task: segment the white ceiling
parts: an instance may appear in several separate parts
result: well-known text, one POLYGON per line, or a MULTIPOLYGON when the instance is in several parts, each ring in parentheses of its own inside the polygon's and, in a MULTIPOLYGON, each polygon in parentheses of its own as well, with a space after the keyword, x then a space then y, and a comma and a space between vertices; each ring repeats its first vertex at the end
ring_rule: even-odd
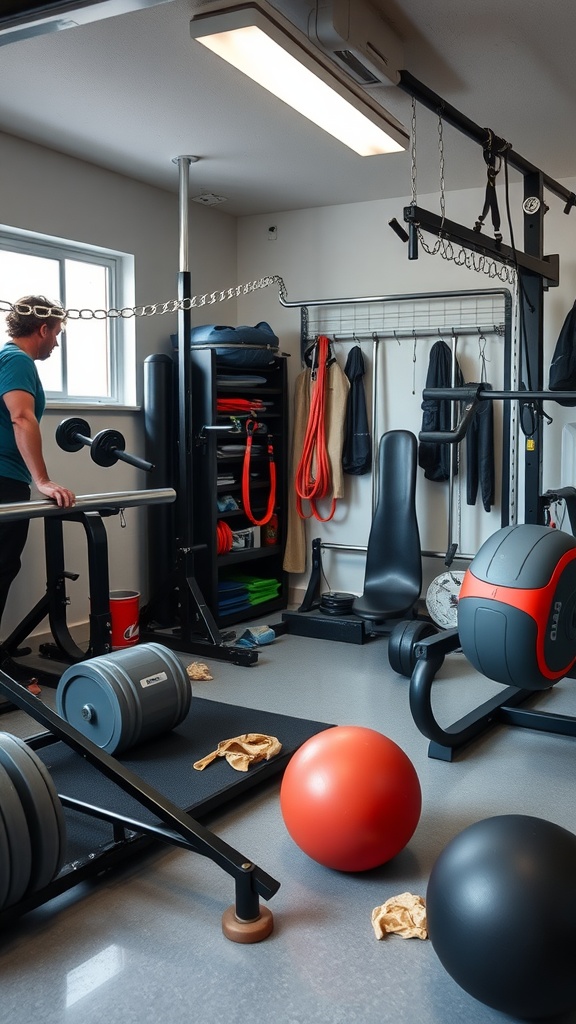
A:
MULTIPOLYGON (((0 129, 168 190, 178 189, 178 172, 172 158, 193 153, 202 159, 190 169, 190 196, 208 192, 227 197, 218 209, 238 216, 410 195, 410 153, 360 158, 214 57, 189 36, 189 21, 200 0, 173 0, 167 3, 52 34, 0 46, 0 129)), ((576 76, 574 72, 575 0, 373 0, 405 40, 407 70, 480 126, 489 128, 512 144, 515 151, 556 179, 576 175, 576 76)), ((484 184, 485 168, 480 148, 454 129, 445 127, 445 174, 447 190, 484 184)), ((418 194, 439 191, 437 115, 417 105, 418 194)), ((388 109, 408 127, 410 120, 410 98, 394 86, 381 91, 388 109)))

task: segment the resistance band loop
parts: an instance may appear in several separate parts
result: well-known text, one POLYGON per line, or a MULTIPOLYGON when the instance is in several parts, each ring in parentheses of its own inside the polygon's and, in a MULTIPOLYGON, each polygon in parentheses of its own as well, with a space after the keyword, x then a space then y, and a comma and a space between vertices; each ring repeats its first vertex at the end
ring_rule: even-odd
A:
POLYGON ((269 522, 274 511, 276 496, 276 470, 272 440, 272 435, 268 433, 268 441, 267 450, 269 459, 270 485, 267 508, 263 518, 259 520, 255 518, 251 510, 250 495, 250 466, 253 435, 259 426, 257 421, 250 419, 245 424, 247 440, 243 464, 242 483, 242 497, 245 514, 254 525, 262 526, 269 522))
POLYGON ((329 513, 325 518, 318 512, 317 501, 327 497, 332 491, 331 469, 327 450, 325 421, 326 407, 326 372, 329 347, 329 339, 321 334, 318 338, 318 365, 315 384, 311 396, 309 416, 305 434, 302 453, 295 477, 296 497, 296 508, 300 518, 305 519, 313 515, 318 521, 327 522, 333 518, 336 507, 336 500, 333 496, 329 513), (307 515, 303 512, 302 500, 308 500, 311 512, 307 515))

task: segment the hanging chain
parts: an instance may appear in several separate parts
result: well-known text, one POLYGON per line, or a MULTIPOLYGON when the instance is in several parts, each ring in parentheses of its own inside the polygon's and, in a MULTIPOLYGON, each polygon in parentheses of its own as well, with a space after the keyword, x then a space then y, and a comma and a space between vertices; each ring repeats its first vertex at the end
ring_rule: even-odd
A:
POLYGON ((439 159, 440 181, 440 203, 441 219, 440 232, 443 228, 445 219, 445 162, 444 151, 443 128, 443 124, 441 112, 438 113, 438 137, 439 159))
MULTIPOLYGON (((497 279, 506 284, 514 285, 516 281, 516 270, 513 265, 499 262, 488 256, 463 248, 455 249, 451 241, 442 231, 446 214, 445 191, 445 161, 443 123, 440 109, 438 116, 438 137, 440 180, 440 202, 441 222, 440 233, 432 246, 428 243, 419 225, 417 225, 419 242, 425 254, 433 256, 438 255, 445 260, 480 274, 485 274, 491 279, 497 279)), ((412 96, 411 129, 411 202, 413 207, 417 207, 417 170, 416 147, 416 99, 412 96)))
POLYGON ((412 100, 411 131, 411 200, 412 206, 417 207, 417 171, 416 148, 416 101, 413 95, 412 100))
POLYGON ((283 279, 277 275, 271 275, 245 284, 184 299, 177 299, 131 307, 103 309, 63 309, 59 307, 36 306, 32 307, 26 304, 15 304, 0 299, 0 312, 14 311, 24 316, 34 315, 40 318, 56 317, 61 319, 80 320, 144 317, 192 309, 228 300, 266 288, 273 284, 278 286, 279 297, 281 301, 287 301, 287 291, 283 279))

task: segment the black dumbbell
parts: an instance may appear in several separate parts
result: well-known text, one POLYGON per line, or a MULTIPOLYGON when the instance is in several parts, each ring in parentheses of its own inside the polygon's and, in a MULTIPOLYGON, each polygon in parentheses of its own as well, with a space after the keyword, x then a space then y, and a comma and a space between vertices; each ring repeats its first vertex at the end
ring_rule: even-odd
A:
POLYGON ((78 452, 84 445, 89 447, 92 460, 98 465, 107 468, 113 465, 119 460, 149 472, 154 468, 153 464, 136 456, 126 453, 124 449, 125 440, 122 434, 114 429, 105 429, 99 432, 93 439, 90 435, 90 427, 87 421, 78 417, 72 417, 64 420, 59 424, 56 430, 56 440, 60 448, 68 452, 78 452))

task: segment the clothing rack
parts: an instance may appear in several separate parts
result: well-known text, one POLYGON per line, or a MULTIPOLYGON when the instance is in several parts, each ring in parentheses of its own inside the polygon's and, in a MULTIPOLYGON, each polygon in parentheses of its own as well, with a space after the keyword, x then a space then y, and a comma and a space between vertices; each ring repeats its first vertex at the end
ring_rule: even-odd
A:
MULTIPOLYGON (((443 292, 321 299, 304 302, 282 302, 284 306, 301 308, 301 354, 303 363, 305 352, 322 333, 335 342, 370 343, 372 347, 372 390, 371 397, 372 419, 371 431, 374 439, 379 434, 378 419, 382 404, 379 392, 379 352, 381 344, 394 340, 399 341, 410 340, 415 344, 426 339, 445 339, 451 343, 454 373, 459 339, 466 337, 497 337, 503 339, 503 387, 510 388, 515 378, 517 354, 512 335, 512 296, 507 288, 459 290, 443 292)), ((503 411, 503 443, 501 481, 501 525, 505 527, 515 515, 516 472, 517 428, 513 412, 507 403, 503 411)), ((452 445, 448 505, 448 537, 452 537, 456 448, 452 445)), ((379 481, 375 462, 372 475, 372 508, 376 504, 379 481)), ((352 551, 366 550, 366 546, 326 543, 322 546, 352 551)), ((424 557, 443 558, 446 553, 436 550, 423 550, 424 557)), ((465 559, 473 557, 472 552, 456 556, 465 559)), ((452 413, 457 414, 456 404, 452 413)))

